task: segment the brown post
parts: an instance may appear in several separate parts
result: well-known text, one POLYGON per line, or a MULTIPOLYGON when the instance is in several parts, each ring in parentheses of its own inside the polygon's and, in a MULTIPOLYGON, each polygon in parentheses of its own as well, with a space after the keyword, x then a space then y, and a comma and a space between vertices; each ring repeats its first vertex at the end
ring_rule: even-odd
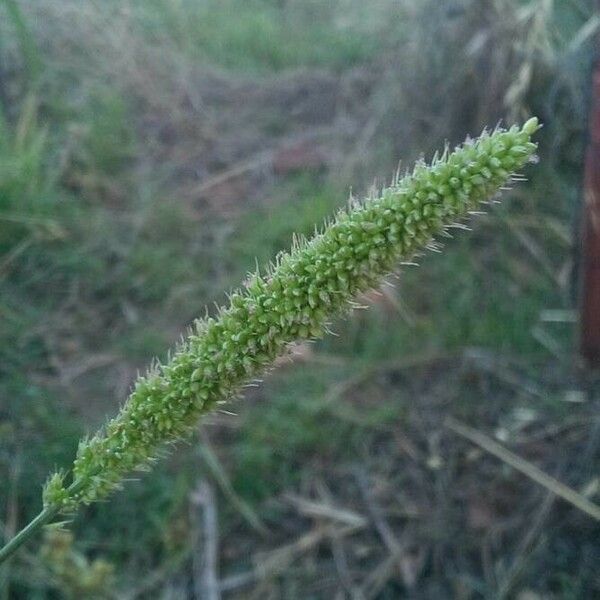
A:
POLYGON ((582 266, 581 315, 581 351, 589 366, 600 367, 600 55, 595 62, 592 83, 592 98, 589 128, 589 138, 585 161, 583 218, 582 229, 582 266))

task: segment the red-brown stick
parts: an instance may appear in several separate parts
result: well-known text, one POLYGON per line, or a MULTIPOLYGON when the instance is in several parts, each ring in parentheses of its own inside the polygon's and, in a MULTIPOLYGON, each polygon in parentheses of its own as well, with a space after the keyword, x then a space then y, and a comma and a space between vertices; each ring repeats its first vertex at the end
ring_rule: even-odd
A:
POLYGON ((583 221, 582 234, 582 283, 581 306, 581 351, 588 364, 593 367, 600 367, 600 53, 595 65, 592 83, 592 101, 590 119, 590 133, 585 162, 583 221))

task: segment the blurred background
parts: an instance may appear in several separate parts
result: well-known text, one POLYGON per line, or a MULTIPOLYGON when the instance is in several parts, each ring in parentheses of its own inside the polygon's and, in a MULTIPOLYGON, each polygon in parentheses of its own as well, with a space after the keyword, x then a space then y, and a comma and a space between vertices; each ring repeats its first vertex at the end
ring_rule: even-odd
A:
POLYGON ((394 171, 495 124, 520 122, 535 113, 543 122, 539 165, 526 169, 528 178, 438 255, 424 256, 419 267, 404 267, 394 286, 360 300, 371 307, 333 325, 338 337, 300 347, 244 399, 203 421, 197 435, 105 503, 82 511, 65 532, 55 531, 29 545, 0 573, 0 599, 105 598, 212 599, 588 599, 600 597, 600 530, 596 520, 530 478, 536 467, 566 484, 575 495, 600 503, 600 387, 578 358, 575 301, 579 214, 595 40, 600 23, 593 0, 0 0, 0 531, 8 538, 40 510, 41 486, 51 469, 70 466, 79 437, 93 432, 122 404, 135 377, 155 356, 162 359, 195 317, 209 311, 254 268, 290 245, 293 232, 308 234, 348 198, 389 182, 394 171), (514 469, 502 448, 516 453, 522 473, 514 469))

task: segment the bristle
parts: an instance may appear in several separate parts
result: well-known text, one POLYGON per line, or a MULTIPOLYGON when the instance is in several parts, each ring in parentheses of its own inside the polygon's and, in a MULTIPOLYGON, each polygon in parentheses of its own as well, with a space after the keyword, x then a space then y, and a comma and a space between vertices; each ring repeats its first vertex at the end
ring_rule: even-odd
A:
POLYGON ((347 210, 338 212, 311 241, 294 234, 290 253, 280 253, 261 275, 258 262, 254 273, 249 273, 242 289, 231 293, 226 307, 216 306, 216 316, 194 321, 188 336, 169 356, 165 365, 154 359, 146 375, 139 377, 123 409, 93 437, 80 442, 71 476, 74 483, 68 488, 62 471, 51 476, 44 489, 44 504, 65 511, 102 499, 118 487, 129 472, 145 468, 177 440, 188 439, 199 418, 239 394, 241 390, 259 385, 259 379, 292 342, 315 340, 330 332, 331 318, 364 308, 355 298, 393 275, 398 266, 419 266, 415 261, 426 250, 440 252, 439 236, 451 237, 449 229, 469 230, 463 219, 480 214, 482 202, 495 203, 494 195, 510 183, 524 179, 519 175, 509 175, 525 166, 537 150, 530 137, 540 126, 533 118, 521 128, 485 130, 479 139, 469 140, 451 154, 447 145, 433 157, 430 167, 420 158, 409 176, 394 175, 391 188, 372 188, 368 202, 359 202, 350 194, 347 210))

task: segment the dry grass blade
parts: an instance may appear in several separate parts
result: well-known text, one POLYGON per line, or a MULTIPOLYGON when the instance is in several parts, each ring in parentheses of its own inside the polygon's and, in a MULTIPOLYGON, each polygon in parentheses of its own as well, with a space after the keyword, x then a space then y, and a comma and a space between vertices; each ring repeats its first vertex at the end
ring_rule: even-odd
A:
POLYGON ((312 517, 328 519, 342 523, 351 526, 364 527, 367 523, 367 519, 361 515, 353 511, 333 506, 330 503, 318 502, 300 497, 294 494, 287 494, 283 497, 289 502, 300 512, 305 515, 312 517))
POLYGON ((193 574, 195 598, 209 600, 220 600, 221 596, 219 587, 218 572, 218 519, 214 491, 208 482, 203 480, 191 497, 194 510, 193 519, 198 520, 197 511, 202 508, 202 532, 195 531, 195 540, 193 556, 193 574))
MULTIPOLYGON (((364 596, 360 590, 355 584, 353 575, 351 571, 343 538, 338 535, 336 530, 333 530, 330 539, 331 550, 341 586, 344 589, 338 591, 338 595, 344 598, 348 597, 351 600, 365 600, 364 596)), ((334 505, 334 497, 324 481, 318 479, 316 486, 320 498, 329 505, 334 505)))
POLYGON ((289 544, 267 552, 261 553, 256 556, 256 571, 259 579, 264 579, 270 576, 280 573, 301 555, 314 548, 320 544, 323 540, 331 536, 335 535, 341 538, 355 533, 360 530, 364 529, 365 525, 353 525, 338 527, 328 525, 324 526, 319 525, 303 535, 295 541, 289 544))
POLYGON ((535 513, 532 517, 532 524, 523 537, 516 554, 502 581, 498 587, 497 596, 498 600, 505 600, 513 590, 522 575, 535 552, 537 547, 543 543, 543 539, 542 532, 552 508, 556 497, 554 493, 548 491, 543 501, 541 507, 536 507, 535 513))
POLYGON ((444 424, 452 431, 475 444, 487 452, 495 456, 504 462, 522 473, 540 485, 569 503, 596 520, 600 522, 600 506, 596 505, 574 490, 544 472, 529 462, 508 450, 483 433, 449 417, 444 424))
POLYGON ((233 506, 250 526, 263 537, 269 534, 268 529, 261 519, 249 504, 239 497, 235 490, 225 469, 212 448, 207 435, 202 435, 202 442, 199 447, 199 451, 207 467, 222 491, 233 506))
POLYGON ((389 556, 375 569, 367 579, 363 587, 363 592, 366 597, 376 597, 389 579, 399 573, 403 584, 409 590, 414 588, 418 577, 423 567, 426 554, 422 548, 415 554, 411 553, 407 543, 408 536, 403 534, 403 539, 398 539, 387 521, 383 510, 375 497, 367 475, 363 470, 357 470, 356 477, 359 488, 367 506, 370 517, 377 532, 389 552, 389 556))
POLYGON ((250 571, 224 578, 220 583, 220 592, 229 592, 249 585, 256 581, 263 582, 282 573, 296 560, 306 553, 312 550, 325 540, 334 537, 339 540, 356 533, 365 527, 356 525, 338 527, 330 525, 323 526, 318 525, 313 529, 309 531, 293 542, 269 551, 256 553, 254 560, 255 567, 250 571))
POLYGON ((383 511, 377 502, 368 479, 367 475, 362 469, 356 472, 356 478, 361 492, 366 504, 372 521, 379 535, 391 554, 397 554, 401 549, 401 545, 384 517, 383 511))

